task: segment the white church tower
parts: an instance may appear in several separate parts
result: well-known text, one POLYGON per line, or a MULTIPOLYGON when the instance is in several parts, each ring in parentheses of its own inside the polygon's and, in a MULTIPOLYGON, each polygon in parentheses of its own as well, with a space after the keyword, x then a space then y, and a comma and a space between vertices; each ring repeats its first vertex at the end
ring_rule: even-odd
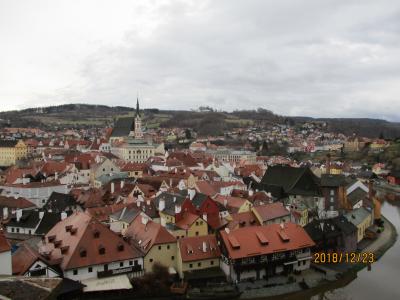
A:
POLYGON ((131 132, 131 135, 134 135, 134 138, 137 139, 141 139, 143 138, 143 134, 141 124, 141 120, 139 106, 139 102, 137 97, 136 111, 134 121, 134 133, 131 132))

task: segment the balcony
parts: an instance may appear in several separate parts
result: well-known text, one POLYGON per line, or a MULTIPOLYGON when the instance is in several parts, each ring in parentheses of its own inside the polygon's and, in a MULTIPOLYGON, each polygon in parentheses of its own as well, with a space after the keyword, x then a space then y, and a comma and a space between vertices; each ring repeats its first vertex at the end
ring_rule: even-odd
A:
POLYGON ((143 270, 141 265, 137 265, 135 266, 131 266, 117 269, 113 269, 104 271, 98 271, 97 274, 98 278, 110 277, 111 276, 124 274, 140 272, 143 270))

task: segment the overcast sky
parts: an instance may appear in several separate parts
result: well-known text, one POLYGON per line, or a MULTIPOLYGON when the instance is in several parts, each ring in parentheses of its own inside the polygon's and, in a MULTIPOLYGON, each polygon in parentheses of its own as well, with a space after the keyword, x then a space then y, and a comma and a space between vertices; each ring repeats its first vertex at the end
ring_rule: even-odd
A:
POLYGON ((374 117, 400 121, 400 0, 316 0, 236 1, 232 0, 192 1, 115 1, 0 0, 0 110, 8 110, 68 103, 81 103, 134 106, 138 92, 143 107, 166 109, 193 109, 205 104, 222 110, 246 109, 262 107, 284 115, 305 115, 317 117, 374 117))

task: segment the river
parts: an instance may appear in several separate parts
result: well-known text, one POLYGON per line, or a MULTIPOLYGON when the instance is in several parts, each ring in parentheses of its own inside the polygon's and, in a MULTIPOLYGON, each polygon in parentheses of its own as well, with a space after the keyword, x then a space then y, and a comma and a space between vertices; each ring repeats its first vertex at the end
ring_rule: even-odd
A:
MULTIPOLYGON (((323 299, 353 300, 364 299, 378 299, 382 300, 391 299, 400 299, 400 242, 398 238, 396 242, 376 263, 372 264, 372 270, 369 271, 365 268, 357 273, 357 278, 350 282, 347 286, 322 293, 311 298, 312 300, 323 299)), ((400 233, 400 206, 395 206, 390 202, 384 201, 382 208, 382 214, 396 227, 396 231, 400 233)))
MULTIPOLYGON (((356 274, 349 275, 345 278, 338 281, 316 289, 301 292, 301 293, 277 297, 271 299, 290 300, 366 300, 372 299, 385 300, 400 299, 400 236, 395 243, 377 262, 372 265, 371 271, 365 268, 356 274)), ((380 199, 389 198, 393 201, 388 201, 384 200, 382 206, 382 213, 395 227, 398 233, 400 234, 400 195, 389 194, 391 195, 381 195, 380 199)))

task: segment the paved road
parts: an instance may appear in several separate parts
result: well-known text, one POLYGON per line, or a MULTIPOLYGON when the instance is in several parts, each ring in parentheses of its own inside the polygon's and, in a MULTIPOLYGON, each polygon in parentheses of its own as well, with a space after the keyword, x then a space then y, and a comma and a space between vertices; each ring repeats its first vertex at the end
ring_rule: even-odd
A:
POLYGON ((363 252, 375 252, 382 248, 385 248, 385 246, 390 240, 395 229, 391 225, 387 219, 383 217, 385 222, 384 223, 384 228, 385 228, 383 232, 379 234, 378 238, 372 243, 364 249, 363 248, 363 252))

